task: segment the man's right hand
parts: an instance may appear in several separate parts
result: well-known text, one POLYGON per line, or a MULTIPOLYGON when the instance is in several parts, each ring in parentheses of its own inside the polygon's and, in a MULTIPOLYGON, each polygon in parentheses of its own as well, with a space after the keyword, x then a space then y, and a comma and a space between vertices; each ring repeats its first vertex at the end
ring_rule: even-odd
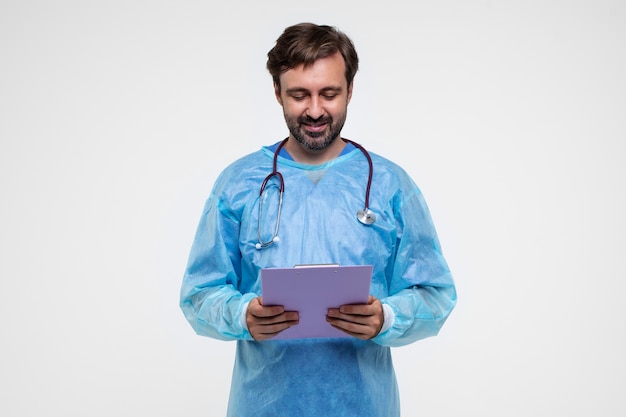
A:
POLYGON ((249 303, 246 315, 246 320, 249 331, 254 339, 258 341, 270 339, 282 331, 299 323, 299 317, 298 312, 292 311, 284 311, 284 306, 263 306, 261 297, 256 297, 249 303))

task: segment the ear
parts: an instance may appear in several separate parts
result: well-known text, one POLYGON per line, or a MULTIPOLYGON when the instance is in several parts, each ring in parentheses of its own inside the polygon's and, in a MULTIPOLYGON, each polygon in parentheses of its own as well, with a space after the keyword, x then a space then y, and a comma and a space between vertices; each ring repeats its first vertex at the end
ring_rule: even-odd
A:
POLYGON ((275 81, 274 84, 274 90, 275 96, 279 104, 282 106, 283 104, 280 91, 280 87, 275 81))
POLYGON ((350 101, 352 96, 352 94, 354 82, 353 80, 348 87, 347 96, 347 105, 350 101))

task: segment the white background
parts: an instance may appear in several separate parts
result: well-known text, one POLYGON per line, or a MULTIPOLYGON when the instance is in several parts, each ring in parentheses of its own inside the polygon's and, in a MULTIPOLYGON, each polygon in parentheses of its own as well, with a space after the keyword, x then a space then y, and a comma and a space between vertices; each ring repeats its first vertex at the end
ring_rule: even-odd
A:
POLYGON ((202 205, 218 172, 236 158, 287 135, 265 66, 266 53, 286 26, 303 21, 335 25, 352 37, 362 58, 344 135, 401 164, 423 189, 459 290, 459 304, 439 336, 393 350, 405 416, 617 416, 626 414, 625 256, 626 26, 626 7, 622 1, 595 0, 384 2, 347 1, 285 2, 136 1, 12 1, 0 2, 0 416, 224 416, 235 345, 196 336, 178 308, 178 289, 202 205))

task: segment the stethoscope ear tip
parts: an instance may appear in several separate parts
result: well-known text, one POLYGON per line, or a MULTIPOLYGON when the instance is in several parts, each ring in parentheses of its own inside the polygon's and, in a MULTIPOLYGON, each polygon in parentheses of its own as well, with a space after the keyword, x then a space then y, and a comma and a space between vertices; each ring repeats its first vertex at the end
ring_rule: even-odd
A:
POLYGON ((262 243, 260 242, 255 244, 255 248, 258 250, 268 247, 272 244, 280 241, 280 239, 278 236, 274 236, 271 241, 266 242, 262 243))

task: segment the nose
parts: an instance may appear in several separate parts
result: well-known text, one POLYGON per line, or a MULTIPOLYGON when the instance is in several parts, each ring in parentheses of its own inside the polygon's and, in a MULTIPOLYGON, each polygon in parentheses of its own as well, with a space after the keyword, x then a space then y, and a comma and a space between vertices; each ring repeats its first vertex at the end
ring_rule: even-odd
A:
POLYGON ((309 101, 309 105, 306 112, 306 115, 313 119, 317 119, 323 116, 324 115, 324 111, 322 103, 319 97, 318 97, 313 96, 309 101))

